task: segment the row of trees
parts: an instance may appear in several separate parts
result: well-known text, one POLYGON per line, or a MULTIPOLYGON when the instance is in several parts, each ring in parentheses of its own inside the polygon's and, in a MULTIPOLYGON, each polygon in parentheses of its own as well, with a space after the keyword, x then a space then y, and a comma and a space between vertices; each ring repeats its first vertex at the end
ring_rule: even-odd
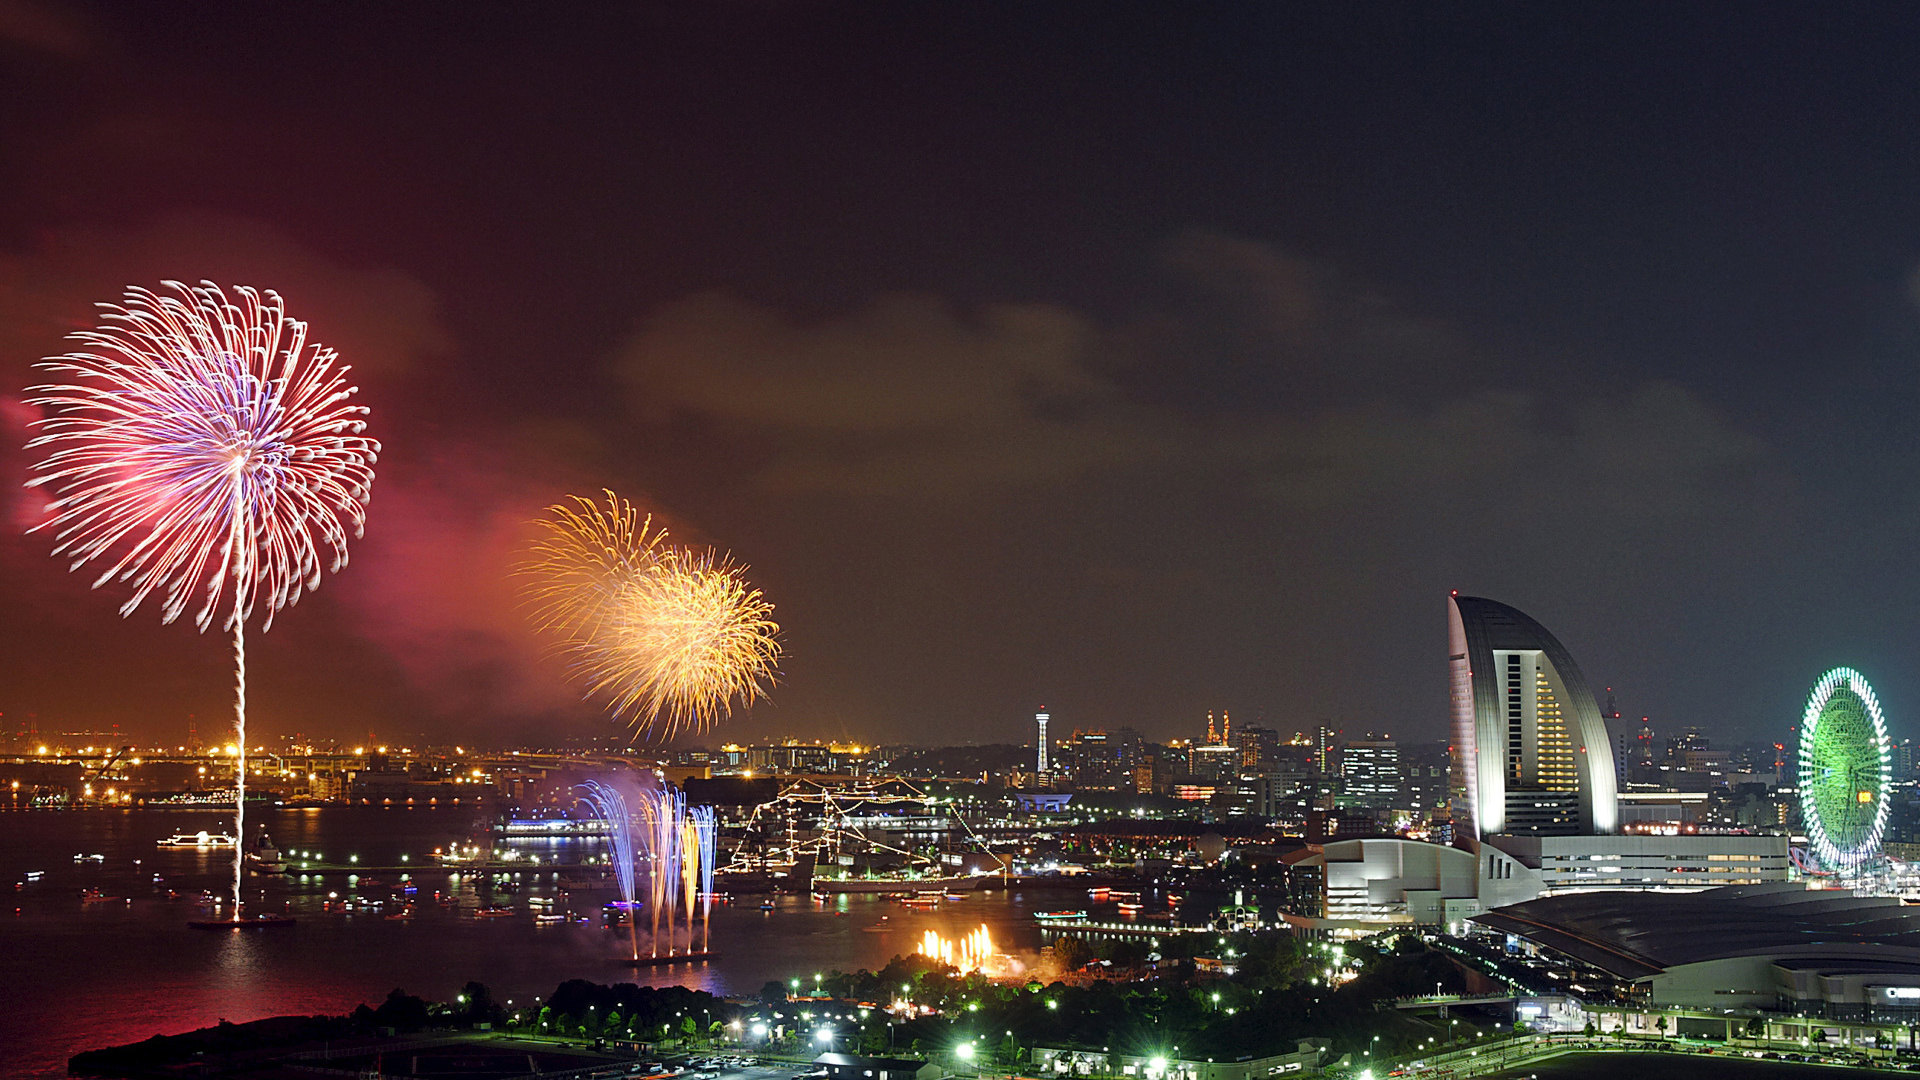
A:
MULTIPOLYGON (((1343 963, 1358 967, 1359 976, 1339 986, 1329 985, 1326 956, 1288 935, 1237 935, 1204 941, 1236 969, 1228 977, 1195 979, 1191 963, 1164 954, 1150 978, 1071 985, 1063 981, 995 982, 916 955, 897 957, 880 971, 836 972, 795 982, 766 984, 754 1020, 804 1036, 828 1026, 836 1047, 866 1051, 948 1052, 967 1043, 977 1052, 1014 1052, 1039 1044, 1155 1056, 1177 1052, 1188 1059, 1292 1052, 1303 1037, 1329 1038, 1340 1049, 1382 1054, 1410 1050, 1441 1032, 1427 1022, 1378 1005, 1392 998, 1465 989, 1465 976, 1449 957, 1406 935, 1391 948, 1350 947, 1343 963), (897 999, 934 1009, 937 1015, 904 1019, 885 1010, 897 999), (815 1000, 789 1001, 790 994, 815 1000)), ((1104 943, 1068 955, 1107 958, 1123 965, 1147 960, 1143 945, 1104 943)))

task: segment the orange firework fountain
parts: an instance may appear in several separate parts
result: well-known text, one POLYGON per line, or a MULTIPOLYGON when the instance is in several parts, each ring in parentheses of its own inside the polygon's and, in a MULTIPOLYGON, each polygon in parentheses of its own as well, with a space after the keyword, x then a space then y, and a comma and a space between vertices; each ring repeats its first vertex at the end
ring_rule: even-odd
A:
POLYGON ((948 940, 932 929, 923 933, 919 953, 967 972, 983 970, 994 957, 993 947, 987 926, 982 924, 979 928, 956 941, 948 940))

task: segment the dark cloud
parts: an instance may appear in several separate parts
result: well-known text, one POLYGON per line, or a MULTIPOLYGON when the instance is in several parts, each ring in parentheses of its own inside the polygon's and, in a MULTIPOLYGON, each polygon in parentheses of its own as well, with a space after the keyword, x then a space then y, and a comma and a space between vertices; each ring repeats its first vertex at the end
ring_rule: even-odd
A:
POLYGON ((766 449, 757 477, 767 490, 791 493, 814 491, 950 499, 1004 486, 1048 485, 1170 452, 1167 436, 1152 430, 1152 418, 1096 367, 1099 333, 1086 317, 1056 306, 1003 304, 963 314, 952 304, 927 295, 887 295, 844 315, 804 322, 726 295, 708 294, 673 303, 652 316, 622 349, 617 363, 641 416, 658 422, 683 411, 714 422, 766 449))
POLYGON ((260 221, 204 212, 168 213, 145 227, 128 230, 80 227, 43 232, 29 251, 0 254, 0 370, 17 379, 26 377, 26 364, 64 350, 65 335, 96 324, 97 304, 118 302, 129 284, 159 290, 163 280, 212 280, 224 286, 247 285, 278 290, 288 299, 289 314, 314 326, 312 340, 334 348, 364 378, 398 381, 424 361, 443 359, 453 346, 433 292, 416 277, 392 268, 349 268, 260 221))
POLYGON ((0 0, 0 43, 7 43, 70 60, 86 59, 94 50, 92 38, 81 22, 53 5, 25 0, 0 0))

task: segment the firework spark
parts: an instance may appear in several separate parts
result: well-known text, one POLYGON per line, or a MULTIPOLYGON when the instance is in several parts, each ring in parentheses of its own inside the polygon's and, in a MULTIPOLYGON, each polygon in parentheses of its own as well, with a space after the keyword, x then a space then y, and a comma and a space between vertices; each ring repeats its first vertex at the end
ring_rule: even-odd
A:
POLYGON ((702 730, 739 704, 752 704, 774 679, 780 651, 772 605, 745 581, 744 569, 715 554, 674 547, 627 503, 608 492, 605 507, 582 498, 552 508, 526 567, 536 623, 559 635, 588 693, 643 732, 669 738, 684 726, 702 730))
POLYGON ((34 528, 54 535, 53 554, 69 559, 71 571, 91 564, 101 568, 93 588, 114 580, 132 585, 123 617, 156 592, 163 622, 172 623, 199 598, 193 621, 204 632, 217 617, 235 639, 237 736, 235 916, 238 920, 245 796, 245 623, 260 609, 268 629, 276 612, 319 586, 323 566, 335 572, 346 563, 348 535, 360 536, 380 444, 364 437, 366 408, 350 403, 355 392, 333 350, 306 343, 307 324, 287 317, 279 295, 240 286, 233 301, 216 285, 167 282, 168 295, 129 287, 123 305, 104 304, 100 326, 71 336, 80 348, 36 366, 72 381, 29 387, 28 402, 44 411, 28 449, 47 448, 28 485, 52 492, 48 519, 34 528))
POLYGON ((533 606, 532 616, 539 629, 555 632, 570 640, 594 637, 624 586, 657 565, 666 532, 651 530, 651 516, 642 517, 633 505, 605 490, 605 506, 578 495, 548 509, 550 516, 537 521, 542 533, 529 550, 526 593, 533 606))

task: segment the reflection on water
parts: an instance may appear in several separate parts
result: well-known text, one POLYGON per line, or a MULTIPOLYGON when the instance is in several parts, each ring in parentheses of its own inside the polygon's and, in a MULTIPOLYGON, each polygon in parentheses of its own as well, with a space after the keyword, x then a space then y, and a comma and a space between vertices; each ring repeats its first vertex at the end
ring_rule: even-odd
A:
POLYGON ((211 968, 214 975, 212 984, 224 998, 231 1000, 246 1000, 259 990, 259 978, 263 968, 263 958, 259 935, 252 933, 229 933, 213 935, 219 939, 211 968))
POLYGON ((489 984, 503 1001, 547 994, 564 979, 688 986, 730 995, 753 996, 766 981, 882 966, 894 955, 912 951, 927 929, 955 939, 986 923, 997 947, 1030 962, 1041 943, 1029 912, 1063 906, 1061 895, 979 894, 930 912, 906 909, 875 896, 841 896, 821 905, 806 897, 778 897, 773 912, 760 911, 760 897, 714 908, 713 961, 636 969, 626 962, 626 935, 605 929, 596 914, 612 892, 562 893, 553 871, 451 875, 425 866, 425 853, 475 834, 472 811, 336 808, 269 812, 265 823, 283 851, 317 851, 329 860, 358 855, 363 866, 419 866, 402 874, 321 875, 296 869, 282 879, 248 877, 247 898, 267 910, 289 910, 300 920, 296 927, 243 933, 188 931, 186 920, 205 916, 192 900, 202 889, 220 890, 228 865, 222 855, 191 849, 158 849, 154 840, 199 825, 194 814, 157 811, 0 814, 0 885, 14 896, 0 925, 0 977, 19 990, 0 1013, 0 1046, 7 1047, 6 1076, 64 1077, 66 1058, 75 1051, 208 1025, 280 1014, 336 1013, 379 1002, 392 988, 445 999, 471 979, 489 984), (413 918, 389 921, 381 910, 323 911, 330 894, 346 900, 385 897, 407 884, 415 885, 413 918), (524 912, 530 897, 552 897, 558 909, 595 915, 591 924, 535 925, 524 912), (475 907, 513 906, 520 914, 497 920, 472 919, 475 907), (92 887, 120 901, 83 904, 79 894, 92 887), (28 870, 44 870, 44 880, 16 889, 28 870), (72 862, 76 853, 105 855, 99 864, 72 862))

